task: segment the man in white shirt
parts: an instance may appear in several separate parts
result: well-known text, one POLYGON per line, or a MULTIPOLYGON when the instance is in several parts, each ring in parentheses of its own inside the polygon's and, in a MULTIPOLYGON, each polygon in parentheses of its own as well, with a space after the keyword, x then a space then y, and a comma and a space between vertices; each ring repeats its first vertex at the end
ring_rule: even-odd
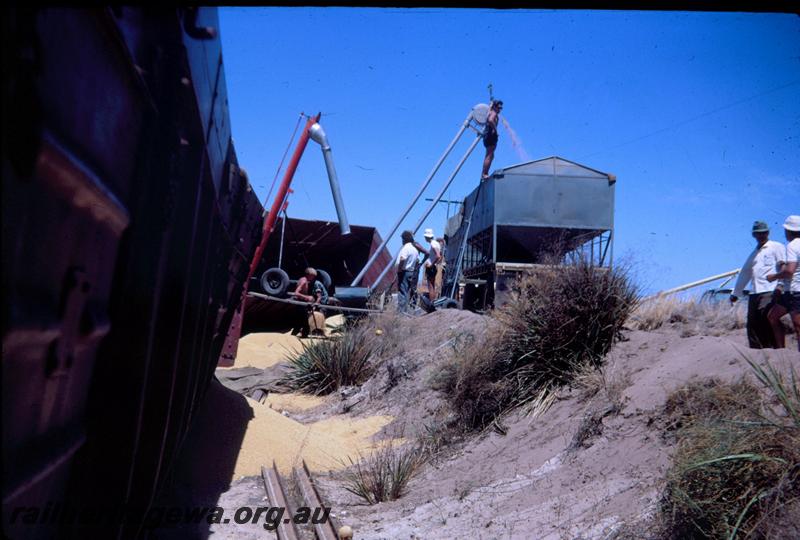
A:
POLYGON ((776 272, 783 257, 783 246, 778 242, 769 240, 769 230, 767 224, 762 221, 755 221, 752 230, 752 235, 756 241, 756 247, 743 264, 730 299, 732 303, 737 301, 743 294, 743 289, 748 282, 752 282, 752 288, 748 297, 747 332, 749 347, 756 349, 776 347, 775 335, 769 320, 768 314, 779 298, 780 290, 776 288, 776 283, 768 280, 768 275, 776 272))
POLYGON ((426 228, 424 234, 424 238, 430 245, 428 252, 428 256, 425 262, 425 274, 428 287, 427 287, 429 298, 433 302, 436 298, 436 291, 435 282, 439 264, 442 258, 441 249, 441 245, 438 241, 434 239, 434 231, 430 228, 426 228))
POLYGON ((780 318, 788 312, 791 318, 798 341, 798 350, 800 350, 800 215, 789 215, 784 223, 785 236, 788 242, 779 272, 768 274, 767 278, 771 283, 780 280, 785 280, 785 289, 779 301, 769 312, 769 320, 773 329, 776 343, 778 348, 785 348, 785 333, 780 318))
POLYGON ((401 235, 403 245, 399 253, 396 261, 396 265, 398 289, 398 312, 407 312, 411 292, 417 278, 418 270, 418 255, 425 250, 414 241, 412 231, 404 231, 401 235))

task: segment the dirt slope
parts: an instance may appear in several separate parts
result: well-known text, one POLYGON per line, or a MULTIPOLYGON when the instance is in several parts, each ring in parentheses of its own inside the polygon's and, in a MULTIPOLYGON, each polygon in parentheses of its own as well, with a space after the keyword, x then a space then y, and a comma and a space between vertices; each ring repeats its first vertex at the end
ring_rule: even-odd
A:
MULTIPOLYGON (((667 393, 693 378, 712 376, 731 381, 750 372, 742 353, 759 363, 767 359, 783 370, 791 363, 800 367, 800 354, 794 350, 751 351, 747 349, 743 329, 716 337, 697 335, 688 337, 678 328, 650 332, 628 331, 628 341, 617 344, 609 357, 609 378, 623 389, 621 413, 604 416, 594 435, 573 450, 568 450, 587 413, 602 411, 607 404, 599 397, 587 398, 585 392, 565 389, 551 408, 536 420, 519 413, 506 419, 507 435, 489 433, 461 445, 449 458, 428 466, 412 481, 408 494, 398 501, 365 507, 342 489, 341 475, 336 473, 321 478, 325 499, 355 527, 359 539, 431 538, 607 538, 624 529, 645 536, 648 518, 656 507, 674 441, 664 440, 660 417, 667 393)), ((370 397, 352 409, 354 414, 374 414, 388 409, 404 418, 413 431, 440 406, 433 392, 420 390, 440 360, 428 357, 423 361, 412 351, 397 351, 395 361, 404 362, 411 374, 388 390, 370 393, 370 382, 360 392, 370 397)), ((466 318, 454 324, 459 331, 475 330, 482 321, 475 315, 455 312, 466 318)), ((442 313, 435 322, 448 326, 456 314, 442 313)), ((438 334, 440 344, 450 337, 438 334)))
MULTIPOLYGON (((649 518, 656 510, 675 441, 664 436, 663 407, 668 393, 694 378, 713 376, 729 381, 750 374, 743 354, 758 362, 771 361, 777 368, 800 367, 800 356, 792 339, 789 350, 754 351, 747 349, 744 329, 720 330, 719 324, 702 335, 703 324, 694 325, 689 333, 685 321, 654 331, 626 331, 627 340, 617 344, 608 357, 605 379, 596 394, 584 388, 564 389, 547 412, 535 419, 522 410, 504 419, 506 435, 490 432, 471 437, 448 448, 412 480, 407 495, 396 501, 366 507, 344 489, 342 470, 315 474, 324 499, 339 522, 354 526, 356 539, 469 538, 478 539, 647 538, 649 518), (621 404, 618 414, 608 413, 609 395, 621 404)), ((291 407, 291 420, 324 430, 325 422, 357 421, 378 416, 395 418, 373 436, 373 441, 396 437, 412 440, 447 414, 447 405, 430 384, 445 363, 472 347, 478 347, 492 319, 464 311, 445 310, 414 319, 386 314, 372 322, 371 334, 383 349, 376 374, 360 388, 347 388, 318 400, 300 400, 303 406, 291 407)), ((218 503, 228 508, 263 500, 263 486, 257 478, 245 477, 224 486, 218 503)), ((203 532, 214 538, 236 537, 242 530, 215 526, 203 532)), ((192 486, 200 475, 187 473, 185 490, 198 493, 192 486)), ((230 448, 232 466, 247 448, 230 448)), ((298 399, 295 394, 280 395, 287 405, 298 399)), ((216 411, 230 407, 217 404, 211 408, 216 411)), ((242 422, 240 439, 246 438, 242 422)))

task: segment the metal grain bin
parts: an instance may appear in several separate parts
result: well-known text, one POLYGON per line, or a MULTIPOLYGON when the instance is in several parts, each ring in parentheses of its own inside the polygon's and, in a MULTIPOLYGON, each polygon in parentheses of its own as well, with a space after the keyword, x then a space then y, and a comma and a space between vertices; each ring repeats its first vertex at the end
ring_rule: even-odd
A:
POLYGON ((465 200, 460 213, 449 221, 446 230, 448 237, 446 291, 460 273, 467 278, 492 279, 502 271, 521 270, 530 265, 541 263, 548 252, 563 256, 570 252, 579 252, 596 265, 610 265, 613 253, 614 198, 616 177, 559 157, 554 156, 497 170, 490 178, 470 193, 465 200), (457 272, 459 251, 465 232, 468 238, 461 263, 461 272, 457 272))

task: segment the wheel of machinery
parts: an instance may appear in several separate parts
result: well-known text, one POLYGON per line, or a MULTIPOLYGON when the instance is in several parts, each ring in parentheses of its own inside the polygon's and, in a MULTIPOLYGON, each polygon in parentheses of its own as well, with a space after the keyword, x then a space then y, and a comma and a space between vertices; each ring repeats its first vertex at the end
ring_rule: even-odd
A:
POLYGON ((329 294, 333 294, 332 289, 332 280, 329 274, 325 271, 321 269, 317 269, 317 274, 320 281, 324 286, 326 290, 329 294))
POLYGON ((286 272, 279 268, 270 268, 263 273, 261 277, 261 285, 265 293, 272 296, 283 296, 288 290, 290 283, 290 278, 286 272))
POLYGON ((458 309, 458 302, 453 299, 449 299, 444 302, 443 307, 446 309, 458 309))

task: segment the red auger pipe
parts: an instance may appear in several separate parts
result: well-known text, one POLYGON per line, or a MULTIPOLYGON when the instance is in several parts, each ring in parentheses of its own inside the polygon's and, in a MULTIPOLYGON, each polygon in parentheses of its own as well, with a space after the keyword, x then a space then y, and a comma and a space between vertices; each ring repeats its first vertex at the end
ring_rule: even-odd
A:
POLYGON ((295 150, 289 163, 270 210, 263 223, 262 232, 262 238, 251 263, 245 286, 247 286, 257 267, 260 262, 269 237, 275 225, 277 218, 286 198, 291 183, 301 157, 307 145, 309 139, 311 126, 319 121, 321 114, 319 113, 308 120, 302 132, 295 150))

